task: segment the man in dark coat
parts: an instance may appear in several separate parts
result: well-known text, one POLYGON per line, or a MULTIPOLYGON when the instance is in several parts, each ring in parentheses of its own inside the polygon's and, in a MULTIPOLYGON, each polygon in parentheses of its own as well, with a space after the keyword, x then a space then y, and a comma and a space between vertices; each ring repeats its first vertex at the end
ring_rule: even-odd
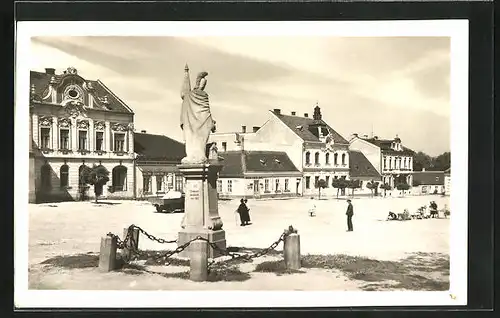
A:
POLYGON ((352 216, 353 218, 353 206, 350 199, 347 200, 348 205, 346 213, 347 217, 348 232, 351 231, 353 231, 352 216))
POLYGON ((241 226, 249 225, 250 219, 248 206, 247 208, 246 203, 247 201, 244 199, 240 199, 240 204, 237 210, 240 216, 241 226))

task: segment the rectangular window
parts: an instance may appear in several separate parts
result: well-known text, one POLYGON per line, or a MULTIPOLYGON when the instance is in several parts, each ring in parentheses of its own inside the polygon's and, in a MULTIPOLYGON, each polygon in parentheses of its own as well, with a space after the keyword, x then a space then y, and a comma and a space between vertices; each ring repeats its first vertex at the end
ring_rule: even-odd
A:
POLYGON ((103 151, 104 149, 103 145, 104 141, 104 133, 99 131, 96 132, 95 150, 98 151, 103 151))
POLYGON ((167 190, 169 191, 173 189, 174 187, 174 178, 172 174, 169 174, 167 177, 167 190))
POLYGON ((285 191, 289 191, 289 179, 285 179, 284 189, 285 191))
POLYGON ((330 176, 327 176, 325 177, 326 187, 329 187, 330 186, 329 182, 330 178, 330 176))
POLYGON ((40 146, 42 149, 46 149, 50 148, 50 128, 40 128, 40 146))
POLYGON ((115 133, 114 136, 114 151, 117 152, 124 152, 125 150, 125 134, 121 133, 115 133))
POLYGON ((232 180, 228 180, 227 183, 227 187, 228 193, 232 193, 232 180))
POLYGON ((182 192, 183 192, 183 182, 184 180, 182 175, 175 175, 175 191, 182 192))
POLYGON ((227 150, 227 142, 222 142, 222 152, 226 152, 227 150))
POLYGON ((150 184, 151 178, 150 176, 143 176, 143 192, 145 193, 149 193, 151 190, 150 184))
POLYGON ((278 192, 276 191, 280 190, 280 181, 279 179, 275 179, 275 191, 278 192))
POLYGON ((218 193, 222 193, 222 180, 218 179, 220 180, 217 180, 217 189, 218 193))
POLYGON ((306 184, 306 189, 310 189, 310 176, 306 176, 305 178, 306 184))
POLYGON ((163 190, 163 176, 159 175, 157 175, 156 178, 156 184, 157 192, 162 192, 163 190))
POLYGON ((265 192, 269 192, 269 179, 265 179, 265 181, 264 188, 265 192))
POLYGON ((79 138, 78 149, 81 150, 85 150, 87 149, 86 144, 87 146, 87 131, 81 130, 78 132, 79 138))
POLYGON ((69 129, 60 129, 60 138, 59 142, 60 146, 59 146, 61 150, 68 150, 70 149, 69 140, 69 129))
POLYGON ((317 188, 318 188, 319 176, 315 176, 315 177, 314 181, 315 179, 314 187, 317 188))

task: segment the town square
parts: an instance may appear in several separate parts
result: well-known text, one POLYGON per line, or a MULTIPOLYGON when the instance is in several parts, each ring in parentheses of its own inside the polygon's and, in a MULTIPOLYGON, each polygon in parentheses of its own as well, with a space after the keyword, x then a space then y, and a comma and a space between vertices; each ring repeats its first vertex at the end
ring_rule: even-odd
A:
POLYGON ((450 39, 445 37, 316 38, 254 37, 243 40, 233 38, 131 37, 40 37, 31 38, 29 93, 28 283, 31 290, 190 290, 311 291, 446 291, 450 289, 451 222, 455 215, 452 202, 449 87, 450 39), (117 50, 102 50, 103 45, 117 50))

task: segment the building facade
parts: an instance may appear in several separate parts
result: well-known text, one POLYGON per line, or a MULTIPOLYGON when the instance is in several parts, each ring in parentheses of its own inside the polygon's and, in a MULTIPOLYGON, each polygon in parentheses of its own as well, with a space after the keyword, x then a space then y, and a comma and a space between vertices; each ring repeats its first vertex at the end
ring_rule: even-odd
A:
POLYGON ((134 197, 134 139, 133 126, 134 112, 99 80, 87 80, 80 76, 75 68, 70 67, 61 74, 56 74, 55 69, 47 68, 45 72, 30 72, 30 103, 31 155, 30 174, 33 184, 34 195, 30 202, 48 202, 80 199, 82 195, 92 197, 93 189, 81 184, 80 177, 83 166, 102 165, 110 172, 110 181, 103 191, 103 197, 134 197))
POLYGON ((413 183, 412 194, 424 195, 431 194, 441 194, 445 193, 445 172, 441 171, 417 171, 413 173, 413 183))
POLYGON ((285 152, 269 151, 246 151, 241 149, 239 150, 224 152, 220 154, 220 162, 223 166, 218 179, 217 187, 219 198, 257 198, 296 197, 301 195, 299 187, 301 178, 301 174, 291 161, 285 152))
POLYGON ((414 151, 402 145, 401 139, 397 136, 393 139, 380 139, 376 136, 369 138, 366 136, 360 137, 355 133, 350 141, 349 149, 355 151, 359 151, 366 157, 381 176, 381 182, 389 184, 393 188, 401 183, 405 183, 411 186, 413 184, 412 180, 414 151))
POLYGON ((300 195, 315 195, 318 191, 317 184, 320 179, 324 179, 329 187, 321 191, 326 195, 333 195, 337 192, 330 186, 334 178, 344 178, 349 179, 349 142, 323 121, 320 107, 316 105, 312 119, 306 112, 303 116, 297 115, 295 111, 287 115, 283 114, 280 109, 271 110, 269 118, 261 127, 254 126, 251 132, 247 132, 244 125, 241 132, 231 133, 216 133, 211 135, 210 141, 216 142, 220 154, 238 148, 239 141, 244 140, 245 150, 252 151, 278 151, 286 153, 291 162, 301 174, 300 178, 296 179, 294 186, 300 195))
POLYGON ((161 135, 149 134, 142 130, 141 133, 135 133, 135 143, 134 148, 136 153, 135 174, 135 182, 137 198, 145 198, 153 196, 162 196, 166 193, 173 190, 183 192, 184 186, 184 179, 177 166, 181 163, 181 159, 185 157, 185 148, 184 144, 165 136, 161 135))

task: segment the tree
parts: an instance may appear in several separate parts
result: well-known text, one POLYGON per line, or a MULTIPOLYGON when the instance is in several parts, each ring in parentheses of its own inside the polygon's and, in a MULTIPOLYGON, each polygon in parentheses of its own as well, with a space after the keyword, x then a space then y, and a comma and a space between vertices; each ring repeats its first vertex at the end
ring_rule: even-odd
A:
POLYGON ((376 182, 372 180, 373 181, 368 182, 366 186, 367 188, 371 190, 372 196, 374 196, 374 194, 378 187, 379 183, 380 182, 376 182))
POLYGON ((347 180, 343 179, 333 179, 332 182, 332 187, 336 188, 337 190, 337 199, 339 195, 339 190, 344 189, 347 187, 347 180))
POLYGON ((389 184, 385 183, 380 186, 380 187, 383 191, 384 189, 384 197, 386 196, 386 192, 392 190, 392 188, 389 184))
POLYGON ((410 186, 406 183, 399 183, 396 187, 397 190, 402 191, 403 197, 405 192, 405 191, 410 189, 410 186))
POLYGON ((103 187, 109 180, 109 172, 104 166, 100 165, 94 165, 92 168, 86 167, 83 170, 81 176, 81 183, 87 185, 93 185, 94 187, 95 198, 95 202, 98 203, 98 196, 102 195, 103 187))
POLYGON ((361 185, 360 180, 347 180, 347 186, 350 190, 351 189, 352 196, 354 196, 354 192, 356 188, 357 189, 361 188, 361 185))
POLYGON ((322 199, 321 198, 321 189, 323 189, 327 187, 327 184, 325 180, 323 179, 319 179, 316 185, 316 188, 317 186, 319 192, 318 195, 318 200, 322 199))

